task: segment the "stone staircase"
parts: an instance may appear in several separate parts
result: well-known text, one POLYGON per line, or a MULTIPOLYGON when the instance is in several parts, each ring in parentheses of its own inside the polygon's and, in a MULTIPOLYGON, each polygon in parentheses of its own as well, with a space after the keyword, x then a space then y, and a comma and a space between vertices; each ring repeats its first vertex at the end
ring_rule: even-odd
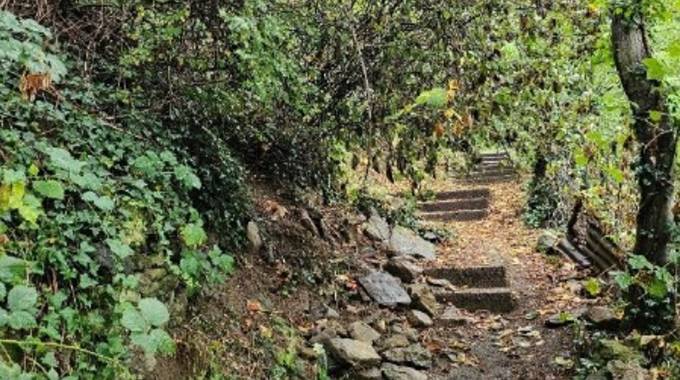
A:
POLYGON ((484 154, 480 156, 480 160, 475 166, 472 171, 465 176, 458 179, 467 182, 472 182, 478 184, 486 184, 511 181, 517 179, 517 174, 514 169, 509 157, 507 153, 494 153, 490 154, 484 154))
POLYGON ((489 188, 480 188, 478 189, 446 192, 438 193, 433 201, 419 203, 419 212, 418 216, 422 219, 432 221, 470 221, 483 219, 488 216, 491 196, 489 188))
MULTIPOLYGON (((423 274, 432 279, 449 281, 451 288, 433 288, 437 301, 471 311, 486 310, 497 313, 511 312, 515 307, 516 301, 510 288, 505 266, 500 265, 461 268, 455 267, 443 267, 427 269, 423 274)), ((419 203, 419 217, 424 220, 439 222, 458 221, 476 221, 486 219, 490 213, 491 191, 486 186, 470 189, 441 192, 435 195, 434 200, 419 203)), ((480 161, 468 175, 459 179, 475 185, 503 182, 517 179, 517 175, 509 161, 509 156, 505 153, 483 154, 480 161)))
POLYGON ((432 278, 448 280, 456 288, 455 290, 443 289, 435 291, 435 297, 439 303, 450 303, 459 308, 470 311, 487 310, 496 313, 512 312, 516 305, 516 300, 510 288, 506 273, 506 268, 501 265, 491 266, 456 268, 452 267, 428 269, 423 273, 432 278))

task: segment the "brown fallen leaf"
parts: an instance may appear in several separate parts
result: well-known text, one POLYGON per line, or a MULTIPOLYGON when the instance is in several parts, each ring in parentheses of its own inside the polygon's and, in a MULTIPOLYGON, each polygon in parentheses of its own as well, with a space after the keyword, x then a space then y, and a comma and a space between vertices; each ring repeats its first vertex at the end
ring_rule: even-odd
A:
POLYGON ((249 312, 254 313, 258 313, 262 311, 263 310, 262 306, 260 302, 256 300, 247 300, 246 307, 249 312))

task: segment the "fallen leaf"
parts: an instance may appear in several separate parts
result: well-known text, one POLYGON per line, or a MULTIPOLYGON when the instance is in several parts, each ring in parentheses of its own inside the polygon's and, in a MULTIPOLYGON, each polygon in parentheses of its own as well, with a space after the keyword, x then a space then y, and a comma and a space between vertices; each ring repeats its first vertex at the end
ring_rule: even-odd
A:
POLYGON ((258 313, 262 311, 263 310, 262 306, 260 302, 256 300, 248 300, 246 306, 248 311, 252 313, 258 313))

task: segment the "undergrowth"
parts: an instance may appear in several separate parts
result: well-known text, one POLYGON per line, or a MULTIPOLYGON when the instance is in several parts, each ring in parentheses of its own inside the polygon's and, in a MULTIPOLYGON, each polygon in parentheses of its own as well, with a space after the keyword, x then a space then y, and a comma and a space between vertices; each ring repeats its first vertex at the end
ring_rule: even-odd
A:
POLYGON ((233 260, 208 235, 206 222, 193 203, 204 187, 199 174, 207 169, 193 167, 186 153, 156 135, 162 128, 150 118, 137 117, 135 126, 117 123, 100 111, 114 95, 113 89, 68 74, 74 64, 52 44, 51 32, 31 20, 22 20, 5 11, 0 16, 0 211, 0 379, 122 379, 132 377, 130 367, 137 362, 153 363, 154 355, 173 353, 175 344, 165 329, 182 309, 182 300, 210 282, 219 281, 232 270, 233 260))

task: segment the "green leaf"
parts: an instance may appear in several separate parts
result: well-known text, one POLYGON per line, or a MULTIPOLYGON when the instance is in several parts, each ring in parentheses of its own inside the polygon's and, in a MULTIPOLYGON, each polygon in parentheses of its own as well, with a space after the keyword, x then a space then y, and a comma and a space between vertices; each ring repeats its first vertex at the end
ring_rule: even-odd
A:
POLYGON ((42 213, 41 205, 40 200, 31 194, 27 194, 24 199, 17 209, 22 218, 32 224, 35 224, 42 213))
POLYGON ((7 304, 10 311, 15 312, 13 311, 27 310, 31 309, 37 304, 38 294, 35 288, 25 286, 21 285, 17 285, 10 290, 7 297, 7 304))
POLYGON ((642 61, 647 70, 647 79, 652 80, 663 81, 668 74, 668 70, 662 62, 655 58, 648 58, 642 61))
POLYGON ((175 351, 175 343, 174 341, 167 332, 161 329, 155 329, 150 332, 149 336, 153 343, 156 348, 157 352, 164 354, 173 354, 175 351))
POLYGON ((181 233, 182 238, 184 242, 188 247, 195 248, 200 246, 207 240, 207 236, 205 232, 200 224, 193 223, 187 225, 182 228, 181 233))
POLYGON ((49 180, 45 181, 34 181, 33 186, 34 190, 39 194, 47 198, 62 200, 64 199, 64 189, 62 185, 59 181, 53 180, 49 180))
POLYGON ((112 211, 115 205, 112 199, 106 196, 100 196, 95 193, 91 191, 89 191, 83 194, 82 194, 81 198, 86 201, 94 204, 95 206, 103 211, 112 211))
POLYGON ((105 239, 108 246, 115 255, 122 259, 124 259, 132 255, 134 252, 128 245, 117 239, 105 239))
POLYGON ((65 170, 69 172, 77 173, 80 172, 85 165, 85 162, 80 161, 73 158, 69 152, 61 148, 50 147, 45 149, 45 153, 50 157, 51 163, 54 167, 65 170))
POLYGON ((123 314, 121 321, 121 325, 130 331, 134 333, 143 333, 147 331, 150 327, 147 321, 140 312, 133 308, 128 308, 123 314))
POLYGON ((447 105, 448 101, 448 97, 447 90, 443 88, 434 88, 434 89, 422 92, 416 99, 415 103, 418 105, 425 105, 432 108, 439 109, 443 108, 447 105))
POLYGON ((592 278, 587 279, 583 284, 584 288, 592 298, 600 294, 601 290, 600 283, 596 278, 592 278))
POLYGON ((6 326, 9 322, 9 313, 4 309, 0 307, 0 327, 2 327, 6 326))
POLYGON ((661 279, 654 277, 649 284, 647 284, 645 288, 650 296, 658 300, 662 300, 665 299, 669 292, 668 286, 666 282, 661 279))
POLYGON ((3 302, 6 295, 6 293, 7 295, 5 286, 1 281, 0 284, 0 303, 2 303, 3 302))
POLYGON ((37 325, 34 315, 24 310, 19 310, 10 313, 8 317, 8 323, 11 328, 16 330, 25 329, 30 329, 36 327, 37 325))
POLYGON ((155 329, 148 333, 138 333, 131 336, 132 343, 142 348, 142 349, 146 355, 153 355, 159 352, 166 354, 174 353, 175 348, 175 344, 171 337, 164 331, 160 329, 155 329))
POLYGON ((619 272, 615 273, 614 279, 618 286, 623 290, 627 290, 633 283, 633 278, 629 273, 625 272, 619 272))
POLYGON ((663 118, 663 113, 658 111, 651 111, 649 116, 651 121, 655 123, 656 123, 660 122, 663 118))
POLYGON ((140 300, 138 306, 142 314, 147 321, 152 325, 156 327, 160 327, 169 321, 169 313, 166 306, 161 302, 155 298, 145 298, 140 300))
POLYGON ((103 185, 103 182, 101 178, 92 173, 86 172, 81 175, 77 174, 70 174, 71 181, 81 188, 86 189, 97 191, 101 189, 103 185))
POLYGON ((175 168, 174 172, 175 176, 186 188, 190 188, 199 189, 201 188, 201 182, 199 178, 192 172, 191 168, 185 165, 180 165, 175 168))
POLYGON ((0 255, 0 281, 7 283, 13 283, 26 277, 27 273, 28 266, 28 262, 24 260, 11 256, 5 255, 0 255))
POLYGON ((651 269, 654 267, 653 266, 644 256, 640 255, 631 255, 628 261, 628 263, 629 267, 635 270, 646 269, 651 269))
POLYGON ((671 43, 667 49, 668 55, 669 53, 670 58, 675 59, 676 59, 680 58, 680 39, 678 39, 671 43))

